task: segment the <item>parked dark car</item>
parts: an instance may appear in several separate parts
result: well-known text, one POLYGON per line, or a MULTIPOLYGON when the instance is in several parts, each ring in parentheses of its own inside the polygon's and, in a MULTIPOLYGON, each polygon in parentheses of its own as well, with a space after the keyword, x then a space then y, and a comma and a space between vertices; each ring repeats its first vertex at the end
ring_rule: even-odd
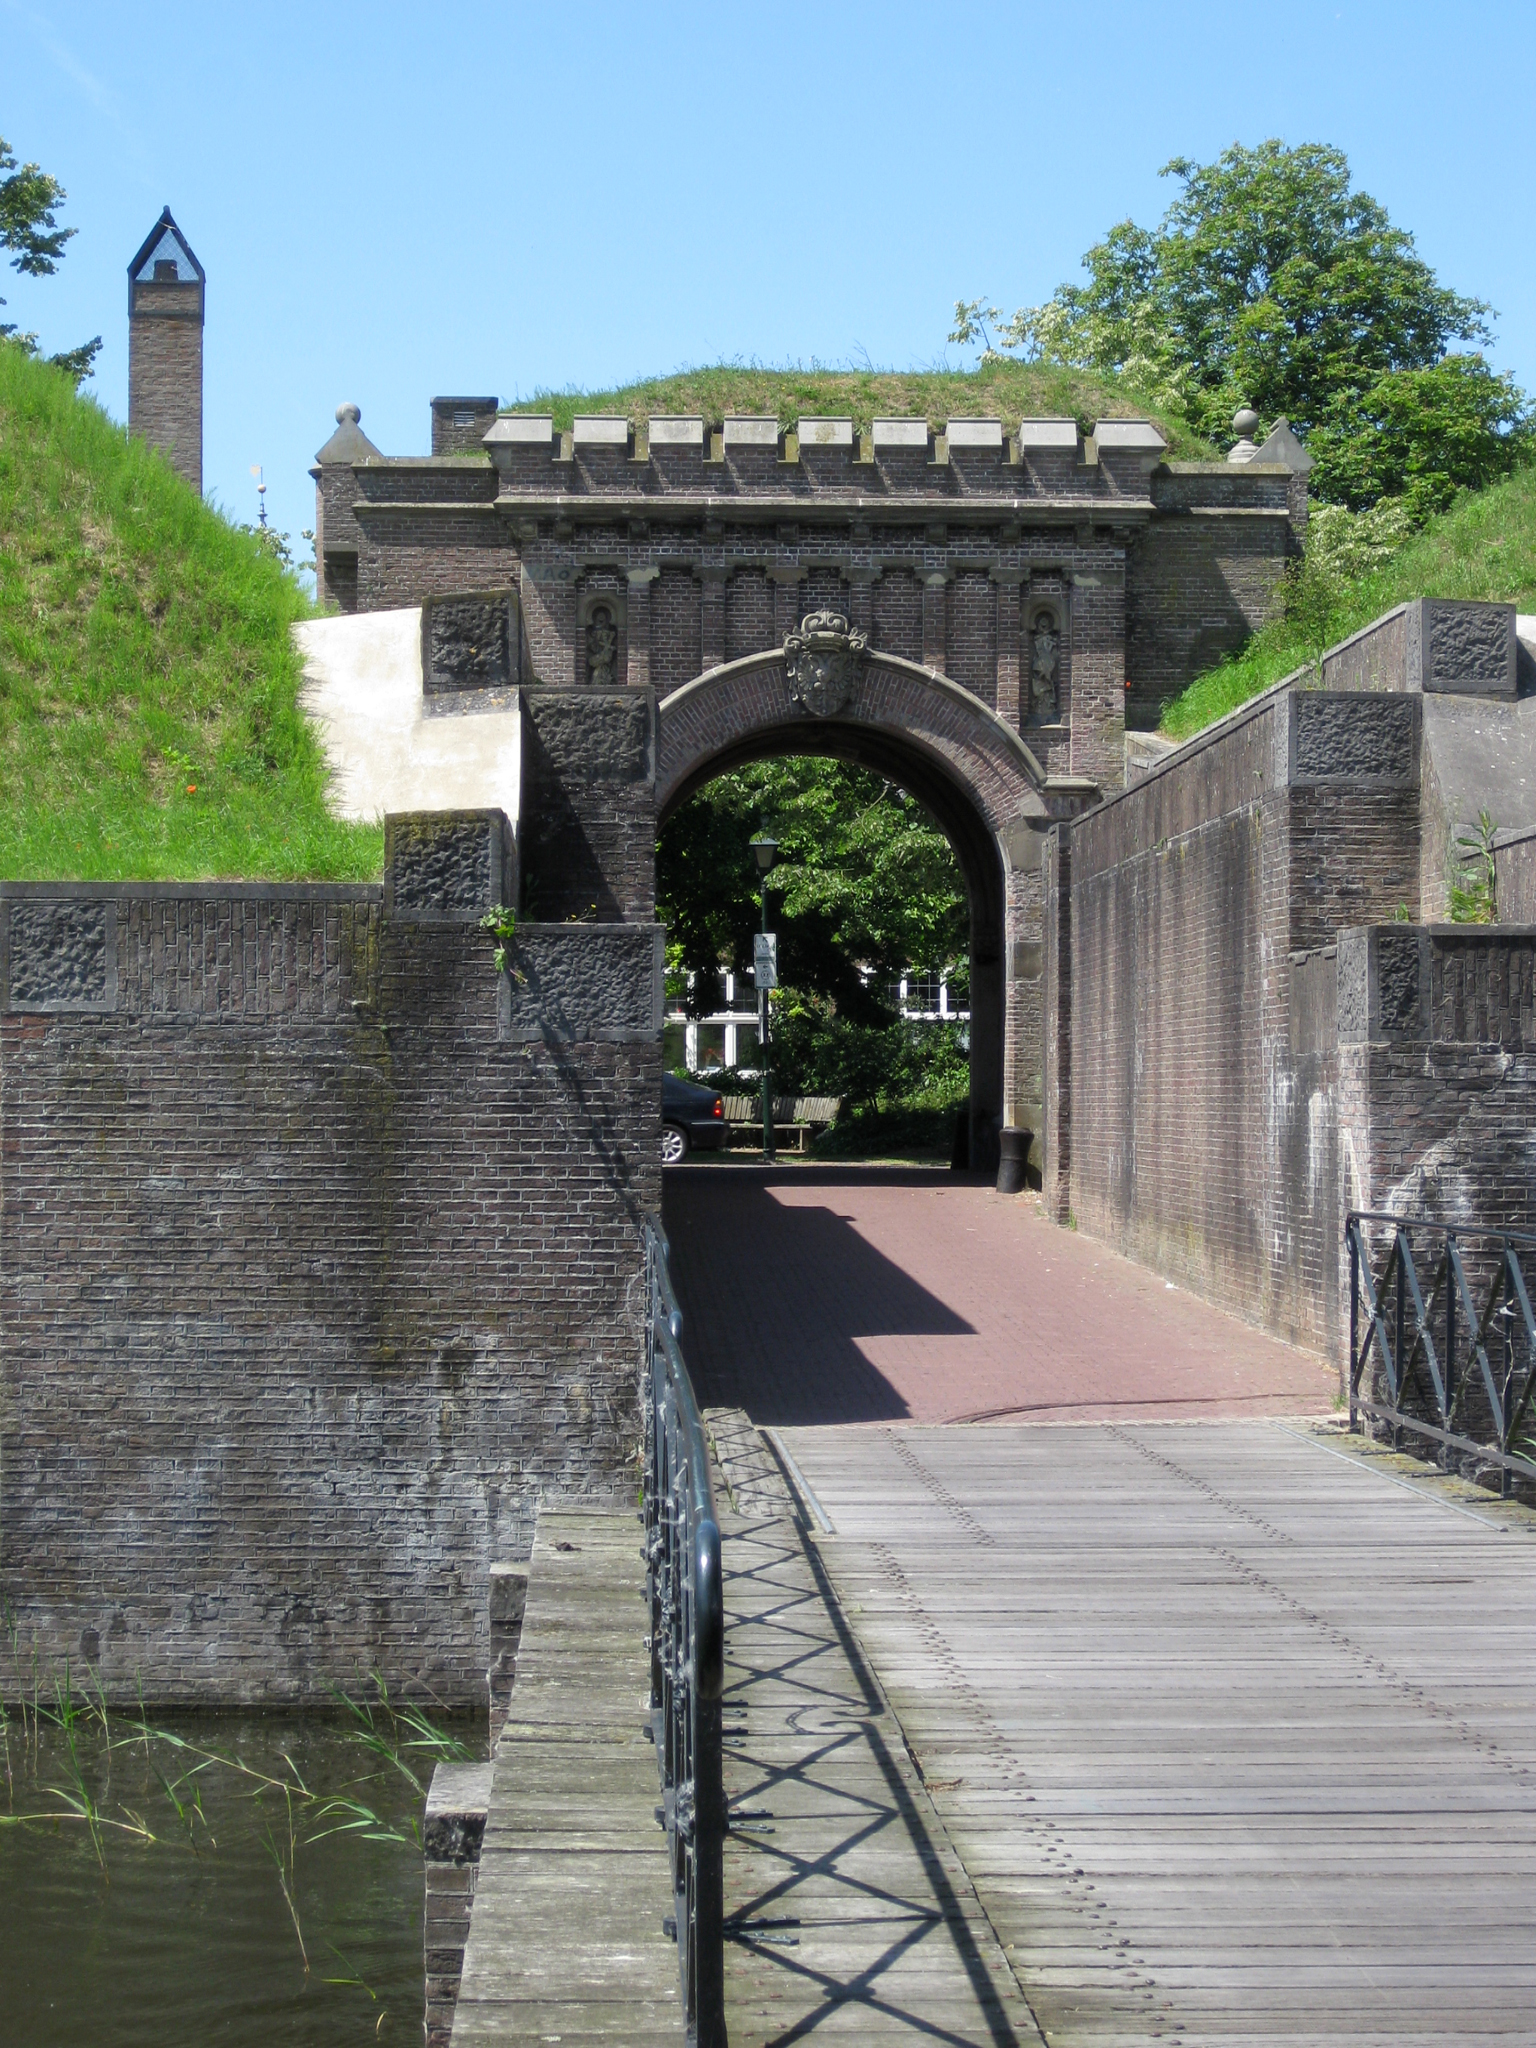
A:
POLYGON ((675 1164, 684 1159, 691 1149, 718 1149, 725 1143, 727 1134, 722 1097, 719 1092, 665 1073, 663 1077, 662 1106, 662 1159, 664 1164, 675 1164))

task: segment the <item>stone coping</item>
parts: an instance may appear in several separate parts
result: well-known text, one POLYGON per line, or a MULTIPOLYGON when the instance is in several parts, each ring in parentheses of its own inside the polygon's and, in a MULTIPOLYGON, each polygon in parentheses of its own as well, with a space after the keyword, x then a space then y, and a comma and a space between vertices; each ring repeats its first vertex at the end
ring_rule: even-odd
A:
POLYGON ((30 881, 0 880, 0 900, 158 900, 377 903, 383 901, 383 883, 288 883, 253 880, 72 881, 64 880, 30 881))

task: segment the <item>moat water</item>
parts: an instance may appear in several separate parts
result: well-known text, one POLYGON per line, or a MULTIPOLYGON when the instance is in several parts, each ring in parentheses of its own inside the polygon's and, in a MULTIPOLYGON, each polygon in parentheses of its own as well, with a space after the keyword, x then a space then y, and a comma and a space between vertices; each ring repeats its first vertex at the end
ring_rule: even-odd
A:
MULTIPOLYGON (((133 1716, 88 1714, 77 1697, 71 1714, 43 1698, 40 1718, 12 1707, 4 1724, 5 1774, 0 1793, 0 2039, 30 2048, 202 2048, 202 2044, 331 2048, 372 2042, 420 2043, 423 2005, 421 1815, 425 1799, 406 1772, 428 1783, 435 1758, 432 1739, 389 1716, 289 1719, 267 1716, 147 1717, 147 1740, 133 1716)), ((457 1723, 452 1731, 472 1754, 484 1754, 485 1728, 457 1723)))

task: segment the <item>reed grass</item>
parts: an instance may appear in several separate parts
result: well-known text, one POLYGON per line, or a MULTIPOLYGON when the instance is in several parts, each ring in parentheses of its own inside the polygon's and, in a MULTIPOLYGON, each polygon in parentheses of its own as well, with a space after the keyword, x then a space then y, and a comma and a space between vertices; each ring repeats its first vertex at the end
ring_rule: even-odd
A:
MULTIPOLYGON (((312 1966, 298 1897, 302 1852, 334 1836, 421 1852, 421 1817, 432 1763, 469 1759, 467 1746, 415 1701, 398 1700, 377 1671, 356 1691, 332 1684, 330 1720, 358 1756, 359 1774, 325 1790, 310 1783, 289 1747, 267 1758, 151 1722, 139 1687, 137 1713, 114 1711, 93 1668, 44 1669, 34 1643, 23 1646, 13 1612, 0 1610, 11 1669, 0 1675, 0 1752, 4 1758, 5 1794, 0 1827, 35 1833, 82 1829, 90 1843, 105 1883, 111 1882, 110 1842, 133 1842, 143 1849, 179 1845, 199 1859, 218 1850, 203 1793, 216 1779, 222 1796, 248 1803, 250 1834, 265 1853, 292 1925, 305 1976, 312 1966), (114 1785, 114 1761, 129 1753, 141 1754, 151 1799, 135 1806, 114 1785), (379 1787, 394 1779, 410 1786, 412 1808, 403 1827, 381 1812, 379 1787)), ((322 1981, 359 1988, 377 2003, 376 1993, 355 1973, 322 1981)))

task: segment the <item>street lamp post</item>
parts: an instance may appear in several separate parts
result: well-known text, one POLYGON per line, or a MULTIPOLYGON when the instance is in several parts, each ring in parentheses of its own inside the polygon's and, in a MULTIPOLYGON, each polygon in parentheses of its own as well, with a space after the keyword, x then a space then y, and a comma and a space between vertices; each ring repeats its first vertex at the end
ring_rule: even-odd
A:
POLYGON ((762 942, 756 950, 756 980, 760 1011, 760 1053, 763 1130, 763 1158, 768 1164, 774 1160, 772 1082, 770 1040, 769 994, 776 980, 768 918, 768 877, 778 858, 778 845, 765 827, 750 843, 761 882, 762 942))

